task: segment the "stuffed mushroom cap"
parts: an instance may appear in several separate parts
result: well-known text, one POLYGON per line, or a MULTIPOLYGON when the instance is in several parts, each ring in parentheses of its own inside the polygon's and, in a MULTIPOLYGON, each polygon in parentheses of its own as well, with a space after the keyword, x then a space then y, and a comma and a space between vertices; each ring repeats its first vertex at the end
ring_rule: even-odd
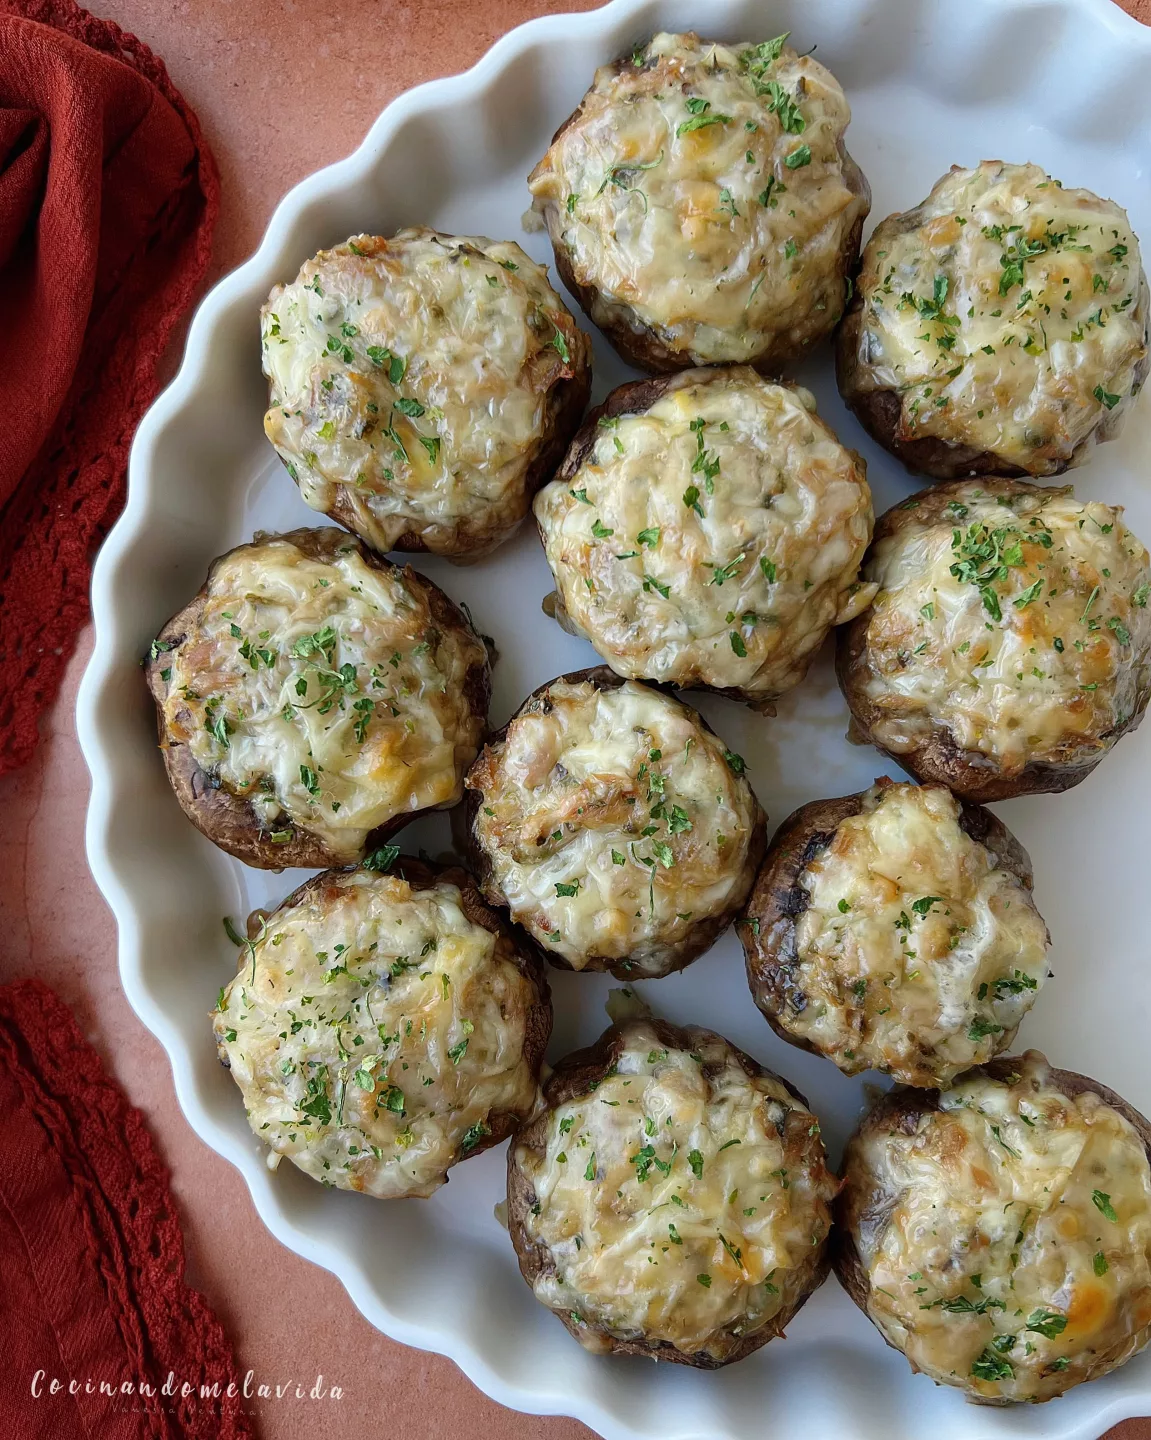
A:
POLYGON ((1151 1127, 1131 1106, 1105 1087, 1083 1076, 1049 1067, 1043 1056, 1031 1050, 972 1071, 943 1093, 895 1090, 868 1114, 846 1150, 844 1187, 836 1217, 836 1268, 845 1287, 891 1345, 937 1383, 957 1386, 975 1403, 1042 1402, 1114 1369, 1147 1344, 1151 1328, 1151 1127))
POLYGON ((866 182, 843 145, 851 111, 837 81, 818 61, 797 55, 784 36, 762 43, 718 44, 688 34, 660 34, 632 54, 599 69, 579 109, 564 124, 529 179, 536 209, 547 223, 561 278, 624 357, 642 368, 662 371, 713 363, 752 363, 771 373, 828 334, 840 316, 871 197, 866 182))
POLYGON ((803 389, 768 382, 747 366, 701 370, 624 385, 614 392, 578 433, 556 478, 537 495, 534 508, 557 588, 553 611, 566 627, 587 638, 618 674, 681 686, 719 690, 762 707, 800 681, 830 628, 859 614, 875 591, 860 583, 858 571, 873 529, 872 503, 863 462, 816 416, 813 396, 803 389))
POLYGON ((946 480, 976 474, 1053 476, 1082 461, 1093 443, 1115 437, 1148 371, 1149 294, 1138 243, 1123 208, 1084 189, 1064 188, 1037 166, 987 161, 969 170, 954 166, 919 207, 880 222, 865 249, 855 298, 838 336, 838 377, 844 398, 873 436, 914 470, 946 480))
POLYGON ((158 711, 161 747, 170 780, 187 815, 212 841, 247 863, 268 869, 355 862, 422 811, 455 805, 485 730, 490 681, 485 645, 445 594, 415 571, 395 568, 341 530, 327 529, 258 536, 216 560, 199 594, 165 626, 151 648, 146 671, 158 711))
POLYGON ((449 1166, 494 1144, 527 1118, 537 1101, 539 1068, 552 1024, 548 987, 538 957, 484 905, 470 878, 460 869, 435 870, 405 858, 390 875, 363 869, 325 872, 309 881, 257 925, 241 951, 238 975, 223 991, 212 1020, 221 1059, 242 1091, 250 1127, 272 1150, 325 1184, 385 1198, 429 1195, 446 1181, 449 1166))
POLYGON ((533 494, 558 461, 588 399, 591 347, 539 267, 515 243, 446 235, 418 226, 387 239, 363 234, 305 261, 295 281, 275 287, 261 313, 263 364, 271 386, 264 430, 308 502, 380 550, 427 550, 455 559, 472 559, 506 540, 526 514, 533 494))
POLYGON ((643 1019, 610 1028, 594 1047, 563 1059, 545 1084, 546 1107, 509 1148, 509 1227, 523 1274, 537 1296, 589 1350, 643 1355, 711 1369, 741 1359, 777 1335, 827 1274, 826 1241, 837 1179, 828 1171, 816 1118, 787 1084, 710 1031, 643 1019))
POLYGON ((916 495, 882 516, 862 575, 879 587, 871 608, 840 632, 837 667, 859 737, 868 739, 925 782, 943 783, 969 800, 987 801, 1030 792, 1063 790, 1083 779, 1124 733, 1139 724, 1151 691, 1151 571, 1147 549, 1123 524, 1121 508, 1075 498, 1071 491, 994 478, 941 485, 916 495))
POLYGON ((1031 898, 1031 867, 1025 851, 991 812, 959 802, 946 788, 880 780, 866 793, 805 805, 786 821, 773 841, 740 926, 753 996, 777 1033, 792 1043, 828 1057, 847 1075, 874 1068, 914 1086, 937 1086, 1008 1047, 1047 976, 1048 931, 1031 898))
POLYGON ((682 967, 702 953, 731 922, 749 891, 765 845, 765 819, 737 755, 730 751, 695 711, 665 693, 618 677, 603 667, 558 678, 532 694, 505 728, 488 743, 468 775, 471 854, 486 897, 510 913, 558 964, 577 970, 609 970, 624 979, 658 976, 682 967))

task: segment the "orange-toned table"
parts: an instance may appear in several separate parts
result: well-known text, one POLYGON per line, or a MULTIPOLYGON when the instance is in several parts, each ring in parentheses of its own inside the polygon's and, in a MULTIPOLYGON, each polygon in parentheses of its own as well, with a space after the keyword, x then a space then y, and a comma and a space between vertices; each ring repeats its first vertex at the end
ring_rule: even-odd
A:
MULTIPOLYGON (((170 1168, 184 1222, 192 1283, 205 1289, 235 1343, 241 1366, 272 1385, 323 1377, 344 1391, 338 1405, 283 1399, 256 1400, 252 1406, 261 1440, 311 1440, 331 1429, 361 1440, 450 1440, 483 1432, 493 1440, 588 1440, 590 1432, 572 1420, 528 1417, 508 1412, 482 1396, 449 1361, 404 1348, 376 1332, 361 1318, 335 1279, 280 1247, 260 1224, 239 1175, 195 1137, 178 1110, 166 1057, 130 1010, 117 981, 115 927, 83 863, 83 826, 89 785, 75 737, 73 712, 77 685, 92 644, 83 636, 36 759, 25 771, 0 782, 0 933, 0 981, 35 971, 63 995, 133 1101, 144 1111, 170 1168)), ((254 248, 277 199, 301 177, 352 150, 387 101, 413 84, 470 66, 505 31, 533 15, 594 8, 590 0, 405 0, 330 0, 310 5, 289 0, 88 0, 94 9, 133 32, 164 57, 175 82, 198 111, 223 173, 223 207, 210 280, 226 272, 254 248)), ((1151 1419, 1118 1426, 1108 1440, 1151 1440, 1151 1419)), ((1124 0, 1125 9, 1151 24, 1151 0, 1124 0)))

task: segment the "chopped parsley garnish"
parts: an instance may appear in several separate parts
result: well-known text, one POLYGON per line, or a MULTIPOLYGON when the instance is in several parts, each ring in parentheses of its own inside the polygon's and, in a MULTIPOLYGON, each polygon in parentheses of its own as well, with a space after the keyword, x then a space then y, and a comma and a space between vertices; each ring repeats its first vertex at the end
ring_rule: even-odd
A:
POLYGON ((1115 1211, 1109 1194, 1096 1189, 1092 1194, 1092 1201, 1095 1206, 1106 1219, 1113 1223, 1118 1223, 1118 1217, 1115 1211))
POLYGON ((810 146, 804 143, 786 156, 784 162, 785 166, 789 169, 794 170, 809 165, 812 157, 810 146))
POLYGON ((399 846, 393 845, 384 845, 371 852, 362 862, 363 868, 370 871, 382 873, 387 872, 398 858, 401 852, 399 846))
POLYGON ((1063 1315, 1053 1311, 1041 1309, 1034 1309, 1028 1318, 1025 1325, 1025 1329, 1040 1334, 1049 1339, 1053 1339, 1063 1332, 1067 1325, 1067 1318, 1063 1315))
POLYGON ((977 1378, 987 1381, 997 1381, 1014 1378, 1014 1370, 1009 1361, 988 1346, 972 1364, 971 1373, 977 1378))

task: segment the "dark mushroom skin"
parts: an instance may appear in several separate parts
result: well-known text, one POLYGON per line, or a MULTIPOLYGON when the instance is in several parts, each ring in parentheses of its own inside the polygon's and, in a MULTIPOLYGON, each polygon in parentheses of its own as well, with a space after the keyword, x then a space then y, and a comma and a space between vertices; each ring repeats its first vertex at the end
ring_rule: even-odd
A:
POLYGON ((557 465, 588 401, 591 379, 591 345, 539 267, 517 244, 411 226, 389 238, 361 234, 306 261, 295 280, 272 290, 261 317, 264 368, 271 386, 264 430, 307 502, 381 551, 429 551, 468 564, 507 540, 526 515, 533 495, 557 465))
POLYGON ((966 800, 983 804, 1024 794, 1061 792, 1083 781, 1123 735, 1139 726, 1151 692, 1151 569, 1145 547, 1123 524, 1121 510, 1098 501, 1077 501, 1070 491, 997 476, 933 486, 898 504, 879 518, 861 576, 877 588, 871 607, 837 632, 836 672, 852 716, 851 738, 873 744, 924 784, 943 784, 966 800))
POLYGON ((770 713, 773 700, 800 682, 832 626, 847 622, 865 608, 873 593, 858 577, 873 525, 871 495, 861 457, 842 445, 816 412, 814 398, 800 387, 769 382, 748 366, 713 366, 627 383, 609 394, 578 431, 556 476, 535 498, 534 513, 557 588, 544 607, 566 629, 587 639, 617 672, 630 678, 719 693, 770 713))
MULTIPOLYGON (((463 614, 441 589, 412 569, 396 567, 344 532, 331 528, 257 536, 214 561, 200 592, 163 627, 144 661, 145 676, 156 705, 161 752, 170 783, 187 818, 221 849, 256 868, 317 867, 355 862, 378 848, 424 810, 454 805, 460 797, 464 772, 478 750, 485 729, 491 682, 487 651, 463 614), (364 829, 334 827, 364 793, 371 819, 371 796, 354 774, 321 773, 305 747, 300 758, 314 772, 285 790, 268 789, 254 771, 243 785, 229 784, 218 768, 233 755, 241 720, 228 706, 228 696, 259 682, 280 685, 286 705, 314 709, 327 704, 332 725, 343 724, 347 749, 393 744, 390 726, 405 723, 404 703, 435 706, 453 751, 418 753, 418 734, 397 743, 413 788, 384 818, 364 829), (282 605, 269 589, 262 602, 249 585, 286 569, 311 576, 312 594, 332 598, 320 612, 315 599, 282 605), (355 611, 359 646, 352 679, 338 667, 354 664, 338 620, 357 606, 374 575, 381 587, 377 613, 355 611), (378 704, 400 673, 413 683, 409 699, 396 706, 378 704), (320 811, 327 783, 345 785, 334 813, 320 811), (223 614, 223 605, 239 620, 245 603, 261 614, 246 629, 223 614), (274 599, 280 610, 281 647, 269 629, 274 599), (209 720, 226 742, 204 750, 209 720), (209 675, 229 681, 217 694, 201 687, 209 675), (244 581, 233 603, 226 598, 233 573, 244 581), (372 667, 385 677, 384 685, 373 684, 372 667), (360 584, 360 593, 350 593, 348 581, 360 584)), ((286 727, 271 737, 260 755, 269 761, 297 740, 286 727)), ((281 707, 267 691, 261 713, 269 725, 281 707)), ((248 720, 255 726, 258 706, 247 705, 248 720)))
POLYGON ((971 1403, 996 1405, 1048 1400, 1114 1369, 1143 1348, 1151 1334, 1151 1124, 1115 1091, 1081 1074, 1051 1067, 1037 1051, 1001 1056, 961 1077, 948 1092, 897 1087, 868 1111, 847 1147, 832 1243, 834 1270, 847 1292, 890 1344, 938 1383, 958 1386, 971 1403))
POLYGON ((836 335, 836 370, 841 395, 870 435, 914 472, 945 481, 986 474, 1010 477, 1053 477, 1084 461, 1093 446, 1117 436, 1151 365, 1148 343, 1149 293, 1136 237, 1122 208, 1085 190, 1063 187, 1035 166, 986 161, 971 169, 954 166, 918 207, 880 221, 865 248, 853 297, 836 335))
POLYGON ((547 225, 562 282, 627 363, 657 373, 715 363, 747 363, 771 375, 827 337, 842 312, 870 201, 868 183, 843 144, 850 111, 838 82, 822 65, 785 44, 786 38, 728 46, 689 34, 656 34, 647 45, 598 69, 584 101, 557 131, 547 153, 529 177, 535 208, 547 225))
POLYGON ((1010 1047, 1022 1017, 1047 978, 1048 932, 1032 901, 1032 868, 1027 852, 996 816, 983 807, 956 800, 944 787, 922 787, 883 778, 867 792, 805 804, 784 821, 771 843, 738 928, 753 998, 774 1031, 789 1043, 832 1060, 846 1075, 877 1068, 902 1083, 931 1088, 1010 1047))
POLYGON ((446 1181, 450 1167, 502 1141, 530 1117, 537 1105, 539 1075, 553 1020, 549 989, 539 950, 484 902, 470 875, 459 866, 435 866, 407 857, 389 856, 387 872, 360 867, 324 871, 297 888, 276 910, 251 916, 236 978, 223 990, 212 1020, 220 1058, 240 1087, 253 1134, 318 1181, 382 1198, 426 1197, 446 1181), (418 959, 402 953, 415 945, 418 959))
POLYGON ((466 777, 466 845, 470 865, 489 904, 508 909, 558 968, 610 972, 622 980, 660 977, 683 968, 706 951, 732 922, 745 900, 766 847, 766 819, 736 756, 700 715, 662 688, 626 681, 602 665, 557 677, 531 693, 504 728, 492 735, 466 777), (578 764, 564 764, 565 745, 577 745, 585 758, 578 764), (603 762, 597 770, 586 761, 594 751, 603 762))
POLYGON ((599 1354, 637 1355, 711 1370, 743 1359, 782 1331, 827 1273, 827 1222, 837 1182, 826 1166, 818 1123, 794 1088, 711 1031, 644 1018, 613 1025, 594 1045, 562 1059, 544 1085, 545 1109, 513 1140, 508 1156, 508 1225, 524 1279, 580 1343, 599 1354), (691 1121, 695 1147, 688 1152, 677 1115, 655 1133, 644 1118, 673 1096, 691 1121), (570 1204, 583 1205, 589 1238, 579 1249, 560 1239, 570 1204), (777 1263, 776 1243, 786 1234, 803 1237, 791 1251, 797 1263, 777 1263), (651 1220, 651 1196, 665 1189, 681 1198, 651 1220), (647 1323, 623 1323, 630 1299, 646 1310, 647 1323), (554 1175, 561 1168, 580 1190, 566 1190, 554 1175), (649 1248, 644 1227, 658 1226, 660 1239, 649 1248), (605 1257, 597 1237, 610 1231, 611 1255, 605 1257), (638 1088, 644 1104, 628 1110, 638 1088))

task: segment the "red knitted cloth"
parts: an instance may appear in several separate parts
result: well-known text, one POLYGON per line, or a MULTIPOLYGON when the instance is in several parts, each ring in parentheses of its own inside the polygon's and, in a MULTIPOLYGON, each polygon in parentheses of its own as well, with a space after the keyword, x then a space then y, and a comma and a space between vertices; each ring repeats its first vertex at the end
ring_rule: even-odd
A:
POLYGON ((203 1296, 185 1285, 182 1235, 163 1166, 142 1118, 105 1073, 65 1005, 40 981, 28 980, 0 988, 0 1331, 3 1343, 0 1403, 4 1440, 236 1440, 253 1434, 239 1398, 225 1395, 229 1382, 239 1383, 226 1336, 203 1296), (97 1392, 101 1380, 117 1392, 127 1383, 134 1389, 111 1396, 97 1392), (200 1398, 200 1386, 218 1386, 221 1398, 200 1398), (155 1399, 138 1394, 141 1380, 156 1388, 155 1399), (68 1381, 80 1382, 80 1394, 67 1394, 68 1381), (171 1372, 173 1396, 161 1394, 171 1372), (183 1384, 194 1386, 194 1396, 181 1396, 183 1384), (53 1378, 65 1388, 51 1395, 53 1378))
POLYGON ((162 63, 139 41, 67 0, 0 0, 0 407, 6 417, 0 456, 0 775, 26 762, 36 745, 39 717, 55 695, 77 632, 87 619, 90 559, 122 503, 128 447, 135 427, 155 392, 158 359, 204 276, 218 203, 218 179, 195 116, 172 85, 162 63))

